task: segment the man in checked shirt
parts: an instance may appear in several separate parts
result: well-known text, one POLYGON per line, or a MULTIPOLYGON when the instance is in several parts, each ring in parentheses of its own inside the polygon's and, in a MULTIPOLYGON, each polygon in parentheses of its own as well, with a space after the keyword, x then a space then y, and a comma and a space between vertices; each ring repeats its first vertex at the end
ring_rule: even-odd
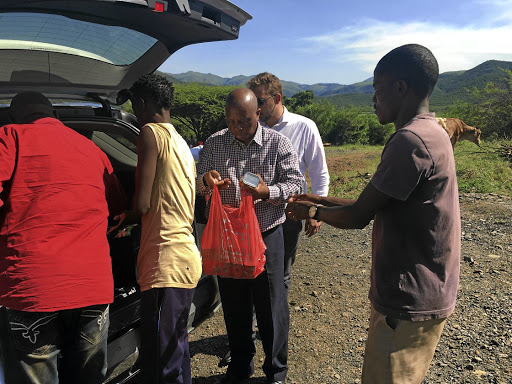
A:
POLYGON ((253 306, 255 310, 265 356, 263 368, 268 383, 283 384, 287 373, 289 314, 283 277, 284 259, 284 244, 281 224, 285 221, 284 209, 287 198, 302 190, 304 179, 299 169, 298 158, 288 138, 272 130, 262 127, 259 122, 260 111, 255 94, 250 89, 240 88, 229 93, 226 102, 226 120, 228 128, 214 134, 206 141, 197 166, 197 191, 211 189, 217 183, 223 203, 233 206, 239 206, 242 187, 248 189, 256 202, 255 209, 263 239, 267 247, 265 271, 255 279, 248 280, 223 278, 218 279, 229 343, 232 358, 226 374, 218 383, 223 384, 241 383, 255 372, 253 358, 255 350, 252 334, 253 306), (256 189, 241 184, 240 180, 247 171, 260 175, 260 180, 256 189))

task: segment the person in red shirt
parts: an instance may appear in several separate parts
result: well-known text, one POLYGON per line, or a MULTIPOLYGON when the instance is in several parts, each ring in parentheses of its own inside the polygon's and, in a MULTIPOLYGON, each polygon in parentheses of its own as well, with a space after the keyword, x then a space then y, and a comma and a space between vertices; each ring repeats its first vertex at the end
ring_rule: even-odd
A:
POLYGON ((125 210, 126 198, 107 157, 93 142, 58 121, 52 103, 42 94, 35 92, 22 92, 12 99, 10 113, 15 124, 0 127, 0 303, 9 337, 0 339, 1 355, 11 361, 4 365, 6 383, 102 383, 107 368, 106 351, 109 322, 109 305, 113 300, 113 281, 108 241, 106 235, 109 213, 115 215, 125 210), (57 355, 63 356, 57 370, 57 355))

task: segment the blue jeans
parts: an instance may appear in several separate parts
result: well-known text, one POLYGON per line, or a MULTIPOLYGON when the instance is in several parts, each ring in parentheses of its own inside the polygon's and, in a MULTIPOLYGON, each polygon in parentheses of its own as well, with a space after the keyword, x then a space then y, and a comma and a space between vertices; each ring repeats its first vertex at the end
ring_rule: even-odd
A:
POLYGON ((0 340, 1 353, 4 364, 5 384, 55 384, 59 383, 98 384, 102 383, 105 377, 107 369, 107 342, 109 322, 109 306, 106 304, 74 309, 51 312, 29 312, 3 308, 2 319, 7 329, 8 337, 0 340))

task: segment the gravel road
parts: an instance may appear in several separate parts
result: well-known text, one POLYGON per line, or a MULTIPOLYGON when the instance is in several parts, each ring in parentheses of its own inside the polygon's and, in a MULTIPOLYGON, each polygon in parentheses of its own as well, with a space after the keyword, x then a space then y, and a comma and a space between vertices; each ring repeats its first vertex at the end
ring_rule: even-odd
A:
MULTIPOLYGON (((362 230, 340 230, 324 225, 319 233, 312 238, 302 237, 293 273, 289 302, 291 315, 288 383, 360 383, 360 377, 369 316, 369 303, 368 299, 371 240, 371 225, 362 230)), ((512 383, 512 198, 495 195, 463 194, 461 198, 462 236, 461 278, 456 311, 448 320, 425 383, 512 383)), ((189 336, 192 359, 192 372, 195 384, 211 384, 225 372, 226 367, 218 367, 221 358, 228 350, 226 333, 221 309, 214 316, 199 327, 189 336)), ((261 368, 263 360, 261 343, 257 342, 256 371, 251 383, 266 383, 261 368)))

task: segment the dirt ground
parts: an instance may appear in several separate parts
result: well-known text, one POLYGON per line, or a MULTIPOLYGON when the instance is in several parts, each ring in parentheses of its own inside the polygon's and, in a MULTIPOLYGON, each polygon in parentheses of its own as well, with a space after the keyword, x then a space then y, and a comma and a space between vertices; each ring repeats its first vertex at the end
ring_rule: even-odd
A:
MULTIPOLYGON (((368 299, 371 239, 371 225, 362 230, 340 230, 324 225, 319 233, 312 238, 302 237, 293 273, 289 301, 290 309, 289 372, 287 383, 360 383, 360 377, 369 316, 369 303, 368 299)), ((461 276, 456 312, 448 320, 425 383, 512 383, 512 198, 495 195, 463 194, 461 198, 462 234, 461 276)), ((193 379, 196 384, 212 383, 225 373, 226 367, 218 367, 219 362, 228 349, 222 309, 190 335, 193 379)), ((261 366, 263 362, 262 344, 258 341, 253 383, 265 383, 261 366)))

